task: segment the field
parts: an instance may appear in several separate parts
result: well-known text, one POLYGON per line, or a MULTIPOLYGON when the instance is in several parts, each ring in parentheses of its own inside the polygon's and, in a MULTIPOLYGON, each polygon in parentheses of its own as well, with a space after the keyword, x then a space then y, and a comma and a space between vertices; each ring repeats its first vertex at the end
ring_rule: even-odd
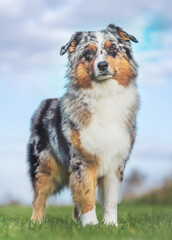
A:
MULTIPOLYGON (((17 206, 0 206, 0 240, 7 240, 11 239, 22 240, 33 239, 40 240, 56 239, 63 240, 70 239, 81 240, 79 239, 88 240, 100 240, 104 239, 108 240, 115 239, 125 239, 150 240, 154 239, 159 240, 168 240, 172 239, 172 209, 170 205, 147 204, 143 203, 120 203, 118 210, 119 216, 118 221, 119 227, 117 228, 113 226, 105 226, 101 223, 97 226, 88 226, 84 228, 79 224, 74 223, 71 218, 72 207, 57 207, 55 206, 47 207, 46 212, 46 221, 42 224, 34 224, 29 221, 31 213, 31 207, 17 206)), ((100 206, 97 206, 98 219, 101 221, 102 217, 102 212, 100 206)))

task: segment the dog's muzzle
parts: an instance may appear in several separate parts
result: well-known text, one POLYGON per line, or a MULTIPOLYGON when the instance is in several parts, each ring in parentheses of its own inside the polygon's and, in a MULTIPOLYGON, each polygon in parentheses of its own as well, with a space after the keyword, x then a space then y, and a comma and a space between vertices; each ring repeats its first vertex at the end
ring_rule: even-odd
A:
POLYGON ((97 64, 97 68, 98 68, 100 72, 99 72, 100 74, 95 78, 99 81, 101 81, 106 80, 112 78, 112 76, 113 75, 109 74, 108 67, 109 67, 108 62, 104 61, 102 61, 97 64))

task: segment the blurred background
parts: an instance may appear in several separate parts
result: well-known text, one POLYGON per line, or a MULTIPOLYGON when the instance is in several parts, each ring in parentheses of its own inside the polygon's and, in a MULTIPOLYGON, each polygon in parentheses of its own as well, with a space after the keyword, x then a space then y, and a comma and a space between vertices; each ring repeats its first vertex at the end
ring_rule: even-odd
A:
MULTIPOLYGON (((25 0, 6 0, 0 2, 0 123, 0 204, 20 203, 30 205, 32 201, 32 189, 29 181, 26 148, 29 136, 30 120, 33 113, 43 99, 62 96, 65 91, 64 87, 67 81, 65 75, 68 55, 60 56, 59 52, 62 45, 66 44, 75 31, 99 30, 105 28, 111 22, 121 27, 128 33, 133 35, 139 40, 138 44, 132 43, 133 50, 135 58, 139 65, 138 87, 141 98, 141 107, 137 118, 138 126, 136 143, 126 169, 123 185, 124 199, 130 199, 142 196, 147 199, 158 201, 170 199, 170 192, 172 188, 172 70, 172 0, 146 0, 142 1, 134 0, 58 0, 37 0, 33 1, 25 0)), ((58 197, 50 198, 49 203, 58 204, 71 204, 71 196, 69 190, 64 190, 58 197)))

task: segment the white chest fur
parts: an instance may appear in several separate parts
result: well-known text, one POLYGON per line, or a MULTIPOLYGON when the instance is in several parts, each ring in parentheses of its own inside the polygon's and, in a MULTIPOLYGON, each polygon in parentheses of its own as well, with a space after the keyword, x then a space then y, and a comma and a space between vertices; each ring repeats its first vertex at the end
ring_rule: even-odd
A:
POLYGON ((82 145, 89 153, 94 154, 99 157, 100 161, 100 166, 97 173, 98 177, 107 174, 105 173, 111 169, 116 170, 121 163, 125 161, 129 153, 130 149, 130 135, 126 123, 129 118, 132 118, 130 113, 131 107, 135 105, 137 100, 137 93, 136 89, 134 85, 126 87, 119 86, 117 82, 113 80, 107 80, 109 81, 101 84, 95 83, 93 90, 88 92, 90 100, 90 107, 92 115, 91 123, 85 128, 80 131, 80 136, 82 145))

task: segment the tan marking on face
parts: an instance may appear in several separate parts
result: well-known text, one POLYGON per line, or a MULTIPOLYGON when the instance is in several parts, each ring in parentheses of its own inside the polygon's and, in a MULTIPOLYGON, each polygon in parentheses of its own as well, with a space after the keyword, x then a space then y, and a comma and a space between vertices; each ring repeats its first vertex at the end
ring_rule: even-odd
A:
POLYGON ((117 59, 111 56, 107 55, 106 59, 107 57, 107 61, 110 67, 110 72, 113 76, 117 70, 117 66, 118 62, 117 59))
POLYGON ((134 76, 134 74, 132 70, 131 69, 130 63, 129 63, 125 57, 122 57, 120 60, 120 61, 118 65, 117 76, 115 77, 120 85, 127 86, 130 82, 131 80, 134 76))
POLYGON ((76 179, 76 175, 75 172, 71 172, 70 178, 69 181, 69 186, 72 192, 73 200, 78 209, 82 210, 81 211, 81 214, 84 214, 90 211, 94 208, 95 204, 95 197, 96 179, 96 172, 94 168, 86 168, 84 173, 79 182, 79 179, 76 179))
POLYGON ((85 62, 81 60, 81 62, 77 65, 76 69, 76 73, 75 73, 77 84, 81 87, 85 89, 91 89, 93 88, 92 83, 91 76, 93 69, 93 61, 89 62, 85 62))
MULTIPOLYGON (((85 60, 85 58, 84 56, 78 64, 76 68, 76 72, 75 77, 76 75, 76 80, 79 86, 86 89, 92 89, 92 81, 91 76, 93 75, 94 69, 94 57, 90 62, 85 60)), ((84 51, 91 49, 95 52, 96 52, 96 46, 93 44, 89 44, 88 48, 84 51)))
POLYGON ((80 135, 78 130, 74 130, 73 128, 71 135, 72 142, 75 147, 82 156, 84 159, 84 160, 88 167, 94 168, 97 169, 99 165, 99 158, 95 155, 93 155, 87 152, 81 144, 80 135))
POLYGON ((44 212, 46 204, 47 197, 53 193, 56 187, 56 184, 60 184, 67 185, 69 176, 68 177, 67 169, 61 164, 56 162, 52 155, 48 153, 43 157, 40 160, 40 164, 37 170, 36 177, 36 179, 33 184, 34 191, 33 210, 31 220, 35 222, 36 221, 42 222, 40 221, 44 220, 44 212))
POLYGON ((105 42, 105 49, 107 50, 112 44, 112 42, 108 40, 108 41, 105 42))
POLYGON ((88 47, 88 49, 92 49, 95 53, 97 49, 96 47, 93 43, 90 43, 88 47))
POLYGON ((109 65, 111 70, 110 71, 111 74, 114 75, 113 79, 118 81, 119 85, 121 85, 125 87, 128 86, 128 85, 133 78, 134 76, 134 74, 131 68, 131 66, 127 59, 123 56, 117 56, 114 58, 110 56, 107 56, 107 61, 109 65))

